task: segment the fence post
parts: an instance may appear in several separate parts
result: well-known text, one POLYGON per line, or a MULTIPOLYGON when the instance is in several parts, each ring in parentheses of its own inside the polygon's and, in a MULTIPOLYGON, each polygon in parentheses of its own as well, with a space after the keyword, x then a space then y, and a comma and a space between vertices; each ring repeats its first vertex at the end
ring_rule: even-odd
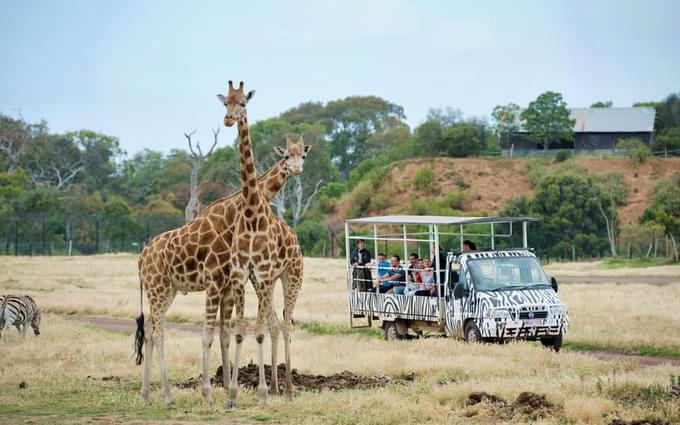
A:
POLYGON ((15 229, 14 248, 14 253, 15 257, 18 256, 18 220, 15 220, 15 229))
POLYGON ((46 244, 46 231, 45 216, 43 213, 42 218, 42 238, 41 245, 42 243, 41 250, 41 254, 45 256, 46 244))
POLYGON ((95 225, 95 254, 98 254, 99 248, 99 218, 96 218, 95 225))

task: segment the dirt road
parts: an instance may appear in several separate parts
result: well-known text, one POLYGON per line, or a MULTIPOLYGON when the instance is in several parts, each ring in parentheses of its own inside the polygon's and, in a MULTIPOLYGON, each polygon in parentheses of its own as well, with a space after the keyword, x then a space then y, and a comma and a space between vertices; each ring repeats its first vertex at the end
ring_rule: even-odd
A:
MULTIPOLYGON (((607 360, 611 361, 622 360, 632 361, 637 363, 642 367, 654 366, 664 364, 670 364, 674 366, 680 366, 680 358, 672 358, 644 356, 614 353, 595 351, 578 351, 582 354, 595 357, 602 360, 607 360)), ((81 322, 104 329, 120 332, 133 333, 136 329, 135 321, 130 319, 118 319, 102 317, 88 316, 63 316, 68 320, 81 322)), ((198 333, 202 332, 202 326, 191 324, 167 323, 167 328, 183 331, 198 333)))

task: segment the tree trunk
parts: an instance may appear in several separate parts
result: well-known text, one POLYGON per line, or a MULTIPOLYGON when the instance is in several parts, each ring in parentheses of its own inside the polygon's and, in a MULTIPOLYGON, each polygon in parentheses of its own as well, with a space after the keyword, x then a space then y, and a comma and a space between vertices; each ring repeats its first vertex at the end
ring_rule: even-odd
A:
POLYGON ((192 163, 192 167, 190 177, 190 197, 188 202, 185 208, 185 222, 189 222, 193 220, 199 213, 199 201, 198 174, 201 167, 201 163, 195 159, 192 163))

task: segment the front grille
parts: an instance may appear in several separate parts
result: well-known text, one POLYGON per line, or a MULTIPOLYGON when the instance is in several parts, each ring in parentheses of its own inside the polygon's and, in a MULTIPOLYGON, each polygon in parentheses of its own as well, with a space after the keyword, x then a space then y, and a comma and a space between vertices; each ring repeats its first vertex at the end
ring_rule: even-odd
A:
POLYGON ((524 320, 531 319, 543 319, 547 318, 548 312, 546 311, 523 311, 521 312, 520 313, 520 319, 524 320))

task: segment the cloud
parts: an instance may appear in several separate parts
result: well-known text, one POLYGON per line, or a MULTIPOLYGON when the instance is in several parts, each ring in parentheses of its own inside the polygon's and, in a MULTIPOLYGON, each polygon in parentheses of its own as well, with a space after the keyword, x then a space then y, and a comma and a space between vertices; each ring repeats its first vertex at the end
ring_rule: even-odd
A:
POLYGON ((496 47, 496 38, 494 32, 487 26, 481 23, 470 20, 446 19, 437 23, 432 30, 432 37, 434 42, 438 47, 447 49, 463 51, 490 49, 496 47))

